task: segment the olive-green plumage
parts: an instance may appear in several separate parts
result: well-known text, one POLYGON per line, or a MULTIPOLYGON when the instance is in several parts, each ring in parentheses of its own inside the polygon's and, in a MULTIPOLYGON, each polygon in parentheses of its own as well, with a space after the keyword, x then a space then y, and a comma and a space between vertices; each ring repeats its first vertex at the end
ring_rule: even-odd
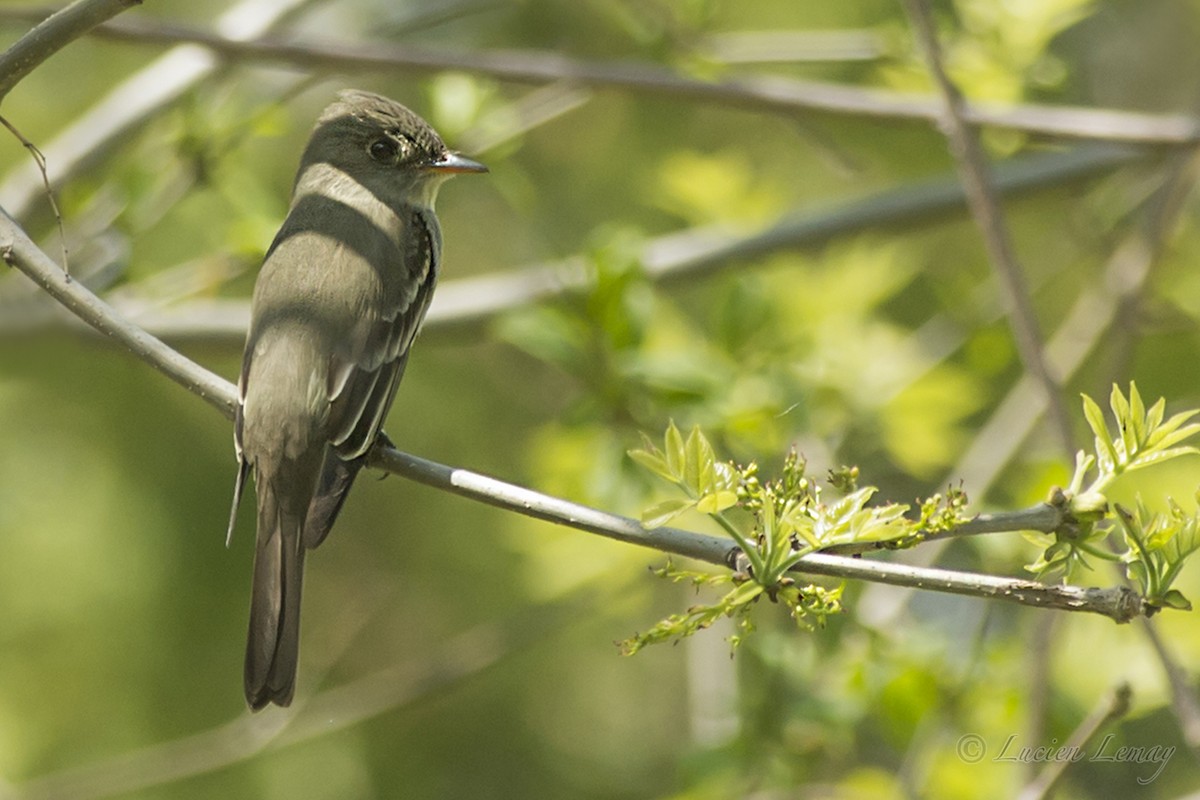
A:
POLYGON ((454 173, 484 171, 483 166, 449 151, 438 136, 419 116, 391 100, 367 92, 345 91, 320 116, 301 159, 289 213, 268 252, 253 292, 251 322, 243 361, 235 433, 239 467, 233 507, 236 512, 247 471, 254 471, 258 507, 257 538, 245 673, 246 700, 255 711, 270 702, 286 706, 292 699, 298 658, 299 612, 305 551, 319 545, 327 535, 368 450, 374 443, 403 373, 409 350, 428 308, 440 267, 441 235, 433 204, 439 184, 454 173))

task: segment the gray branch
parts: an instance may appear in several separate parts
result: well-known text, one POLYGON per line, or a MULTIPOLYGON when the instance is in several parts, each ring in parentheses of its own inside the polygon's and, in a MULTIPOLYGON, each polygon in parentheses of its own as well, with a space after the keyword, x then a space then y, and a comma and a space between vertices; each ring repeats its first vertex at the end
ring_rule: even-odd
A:
POLYGON ((1061 380, 1049 367, 1039 325, 1023 272, 1017 258, 985 155, 966 119, 966 102, 945 71, 940 46, 928 4, 922 0, 905 0, 907 11, 941 98, 939 122, 956 162, 966 193, 967 204, 981 232, 992 267, 1004 289, 1009 309, 1010 326, 1024 367, 1041 388, 1064 454, 1069 458, 1074 450, 1072 423, 1064 402, 1061 380))
POLYGON ((134 5, 140 4, 141 0, 77 0, 46 18, 0 55, 0 102, 24 78, 42 63, 71 42, 85 35, 93 28, 134 5))
MULTIPOLYGON (((94 28, 92 34, 116 40, 176 45, 186 43, 199 44, 229 59, 278 62, 304 70, 380 70, 427 74, 454 69, 518 83, 541 84, 566 80, 595 89, 614 89, 789 115, 816 110, 829 113, 879 118, 937 121, 943 112, 938 98, 768 75, 737 75, 713 82, 694 79, 650 63, 589 61, 547 52, 506 50, 472 51, 369 43, 287 42, 266 38, 236 40, 198 28, 147 20, 116 20, 94 28)), ((1200 140, 1200 120, 1188 115, 1154 115, 1107 109, 1022 104, 1008 105, 973 103, 964 110, 964 118, 973 125, 988 125, 1052 136, 1156 144, 1189 144, 1200 140)), ((26 18, 30 11, 19 9, 0 11, 0 18, 26 18)))
MULTIPOLYGON (((648 529, 635 520, 556 498, 466 470, 454 468, 379 445, 370 452, 370 465, 480 502, 620 541, 723 566, 734 566, 738 552, 727 539, 668 527, 648 529)), ((133 353, 231 418, 235 403, 235 387, 177 352, 128 321, 76 281, 69 278, 52 260, 33 244, 12 218, 0 213, 0 258, 29 276, 55 298, 84 321, 128 347, 133 353)), ((796 571, 833 577, 865 580, 929 590, 1008 600, 1028 605, 1098 613, 1123 623, 1143 612, 1139 596, 1125 587, 1102 589, 1043 585, 1033 581, 930 568, 913 567, 827 554, 808 555, 796 567, 796 571)), ((1021 528, 1028 523, 1028 516, 1019 511, 1021 528)))
POLYGON ((69 275, 31 241, 23 230, 7 213, 0 211, 0 257, 6 263, 22 271, 71 312, 103 334, 124 345, 136 355, 189 391, 197 395, 232 419, 236 402, 235 388, 226 381, 183 356, 143 330, 121 317, 114 309, 69 275))
MULTIPOLYGON (((221 67, 220 59, 203 49, 192 46, 180 46, 173 48, 123 80, 42 147, 51 183, 57 187, 100 159, 113 148, 126 141, 141 126, 221 67)), ((243 0, 221 14, 215 22, 217 30, 231 37, 261 35, 312 4, 314 0, 243 0)), ((31 164, 15 169, 0 185, 0 196, 8 213, 22 220, 44 192, 39 173, 31 164)))

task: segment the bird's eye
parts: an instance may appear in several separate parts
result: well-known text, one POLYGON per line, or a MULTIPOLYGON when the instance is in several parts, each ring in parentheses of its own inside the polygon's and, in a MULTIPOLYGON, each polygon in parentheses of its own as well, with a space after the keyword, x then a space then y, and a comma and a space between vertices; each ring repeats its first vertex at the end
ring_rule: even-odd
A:
POLYGON ((368 148, 368 152, 371 158, 379 163, 388 164, 392 164, 396 162, 398 154, 398 147, 396 143, 389 139, 379 139, 372 142, 368 148))

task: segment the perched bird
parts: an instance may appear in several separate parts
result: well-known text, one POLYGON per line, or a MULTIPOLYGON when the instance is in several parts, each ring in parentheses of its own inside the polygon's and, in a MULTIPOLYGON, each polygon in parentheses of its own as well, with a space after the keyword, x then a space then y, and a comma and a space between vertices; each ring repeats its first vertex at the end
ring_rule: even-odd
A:
POLYGON ((257 536, 245 674, 245 696, 254 711, 272 702, 284 707, 292 701, 298 658, 299 614, 305 552, 324 541, 389 409, 415 337, 428 308, 439 272, 442 238, 433 207, 439 185, 455 173, 486 172, 485 166, 452 152, 426 122, 403 105, 363 91, 345 91, 320 115, 301 159, 288 215, 269 249, 254 288, 250 325, 240 377, 235 433, 238 470, 229 530, 231 534, 247 472, 253 469, 257 498, 257 536))

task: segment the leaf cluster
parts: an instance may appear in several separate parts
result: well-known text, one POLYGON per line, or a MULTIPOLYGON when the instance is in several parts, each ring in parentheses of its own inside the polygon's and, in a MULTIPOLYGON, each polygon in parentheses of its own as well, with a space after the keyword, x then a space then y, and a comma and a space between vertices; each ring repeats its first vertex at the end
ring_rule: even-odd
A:
MULTIPOLYGON (((628 453, 635 462, 677 487, 682 495, 662 501, 645 510, 642 523, 650 527, 662 526, 690 510, 708 515, 727 532, 740 551, 737 572, 722 576, 678 570, 670 563, 656 574, 698 586, 734 584, 717 602, 696 605, 621 643, 623 652, 632 654, 645 645, 687 637, 725 616, 737 619, 738 631, 730 640, 736 646, 753 628, 749 610, 762 596, 785 607, 801 628, 821 627, 829 615, 839 612, 842 587, 799 586, 790 573, 810 554, 834 547, 865 544, 892 549, 916 546, 932 534, 949 535, 966 522, 967 495, 960 486, 918 501, 914 514, 909 504, 872 502, 878 488, 858 485, 858 467, 843 467, 830 472, 824 486, 807 474, 807 463, 794 449, 787 454, 777 478, 761 480, 758 465, 718 461, 712 444, 697 425, 685 437, 671 421, 659 446, 643 435, 643 447, 628 453)), ((1097 403, 1084 395, 1083 413, 1095 437, 1094 453, 1077 453, 1075 471, 1067 489, 1055 489, 1049 504, 1062 510, 1062 521, 1050 534, 1035 535, 1044 551, 1028 569, 1042 576, 1059 573, 1068 578, 1075 567, 1090 568, 1086 555, 1124 564, 1127 576, 1138 585, 1147 614, 1162 608, 1190 609, 1190 603, 1173 585, 1187 557, 1200 548, 1200 516, 1187 513, 1169 497, 1167 513, 1153 513, 1139 497, 1133 511, 1116 505, 1114 513, 1103 491, 1125 473, 1185 455, 1200 453, 1200 449, 1183 443, 1200 431, 1200 423, 1190 421, 1197 411, 1185 411, 1167 418, 1162 398, 1147 409, 1134 383, 1126 394, 1114 385, 1109 402, 1115 425, 1110 429, 1097 403), (1122 545, 1114 547, 1108 540, 1118 526, 1122 545)))
POLYGON ((1033 537, 1045 548, 1037 560, 1026 568, 1042 577, 1059 574, 1068 580, 1079 567, 1091 569, 1088 557, 1125 564, 1128 576, 1136 583, 1148 607, 1188 607, 1185 597, 1171 588, 1185 557, 1195 549, 1195 515, 1186 515, 1173 499, 1165 498, 1170 510, 1165 514, 1151 513, 1139 496, 1133 512, 1118 506, 1114 515, 1104 491, 1121 475, 1182 456, 1200 453, 1200 449, 1182 443, 1200 432, 1200 423, 1190 421, 1198 411, 1182 411, 1167 418, 1162 397, 1147 409, 1135 383, 1131 383, 1127 395, 1115 384, 1108 400, 1113 422, 1111 429, 1100 406, 1091 397, 1083 396, 1083 412, 1094 437, 1093 453, 1078 452, 1072 480, 1061 496, 1067 511, 1067 523, 1052 533, 1033 537), (1110 536, 1118 525, 1121 537, 1110 536))
MULTIPOLYGON (((642 523, 650 527, 663 526, 685 512, 696 511, 709 515, 729 534, 739 549, 743 568, 728 577, 735 587, 714 603, 698 605, 662 621, 649 631, 621 643, 623 652, 632 653, 648 644, 685 637, 706 628, 723 615, 739 619, 739 632, 731 641, 736 645, 752 628, 747 617, 750 606, 763 596, 785 607, 801 628, 822 627, 829 615, 840 612, 841 587, 801 586, 789 574, 806 555, 834 546, 867 543, 904 547, 920 541, 925 535, 962 521, 966 497, 960 490, 951 490, 944 500, 939 494, 920 502, 918 519, 909 519, 910 505, 895 503, 871 504, 877 487, 857 485, 858 467, 844 467, 830 472, 827 482, 835 497, 825 500, 823 486, 807 474, 807 462, 793 449, 786 455, 778 478, 762 481, 757 463, 744 465, 718 461, 711 443, 697 425, 684 437, 672 421, 666 429, 661 449, 645 436, 643 448, 630 451, 631 459, 676 486, 684 495, 661 502, 645 510, 642 523)), ((695 584, 716 583, 704 573, 679 572, 670 566, 659 574, 677 580, 689 579, 695 584)))

